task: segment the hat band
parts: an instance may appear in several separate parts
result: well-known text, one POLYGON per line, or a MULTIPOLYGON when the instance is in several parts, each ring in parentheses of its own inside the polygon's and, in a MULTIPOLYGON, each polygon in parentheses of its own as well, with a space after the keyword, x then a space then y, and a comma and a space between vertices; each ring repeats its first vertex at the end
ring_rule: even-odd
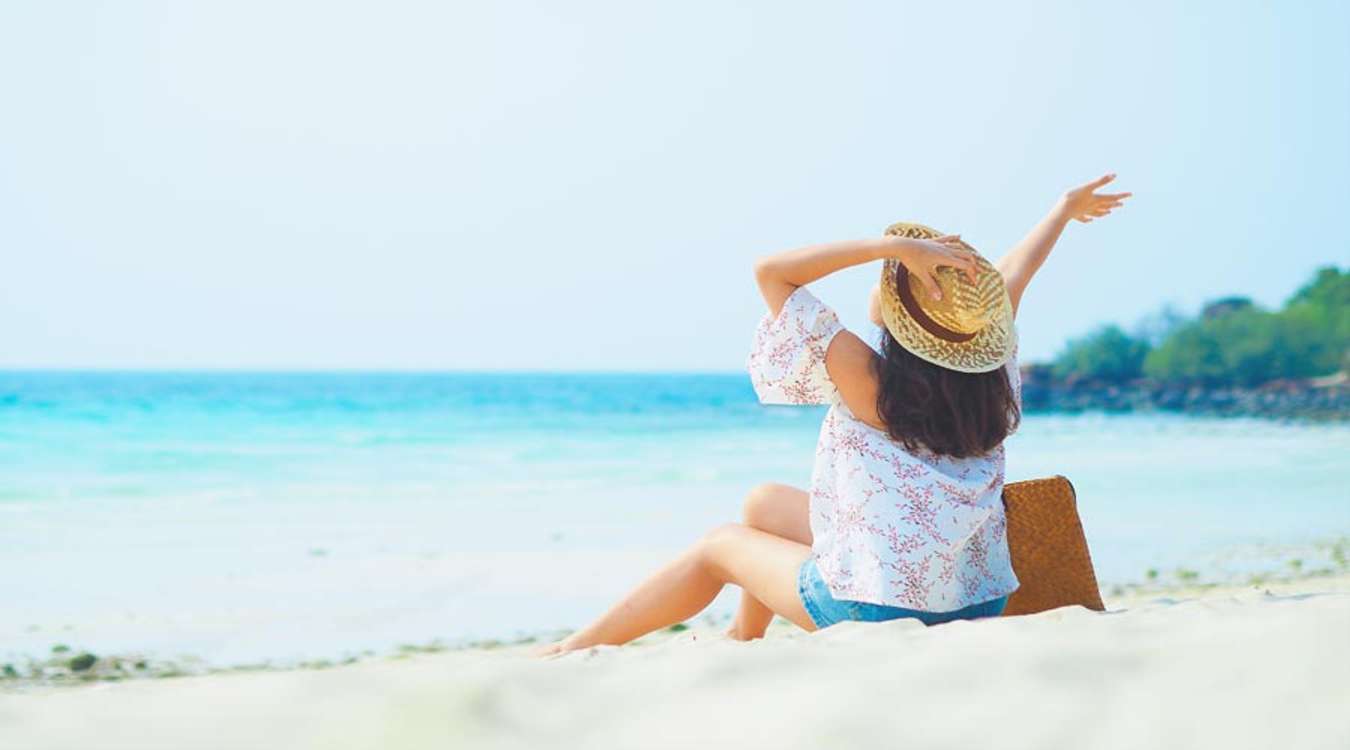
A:
POLYGON ((977 334, 976 332, 966 334, 953 331, 941 325, 928 316, 919 305, 908 282, 908 270, 903 264, 897 264, 896 283, 898 295, 902 305, 908 314, 927 332, 943 340, 954 343, 961 343, 972 340, 977 334))

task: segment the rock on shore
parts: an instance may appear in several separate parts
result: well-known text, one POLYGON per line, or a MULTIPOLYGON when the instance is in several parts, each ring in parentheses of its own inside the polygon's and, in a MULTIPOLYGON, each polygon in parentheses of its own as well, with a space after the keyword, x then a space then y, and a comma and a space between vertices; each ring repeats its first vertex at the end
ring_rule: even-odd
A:
POLYGON ((1054 378, 1047 365, 1023 366, 1023 405, 1027 412, 1080 412, 1084 411, 1135 412, 1159 411, 1218 416, 1239 416, 1326 421, 1350 421, 1350 380, 1344 373, 1327 378, 1299 380, 1279 380, 1248 388, 1169 384, 1143 380, 1122 383, 1054 378))

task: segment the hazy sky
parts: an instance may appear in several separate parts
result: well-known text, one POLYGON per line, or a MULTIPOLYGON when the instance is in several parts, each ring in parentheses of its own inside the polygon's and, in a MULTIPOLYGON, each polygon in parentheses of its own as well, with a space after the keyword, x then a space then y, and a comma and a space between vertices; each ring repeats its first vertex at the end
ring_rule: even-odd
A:
MULTIPOLYGON (((962 235, 992 258, 1001 254, 1072 184, 1112 169, 1135 200, 1105 222, 1072 226, 1024 301, 1020 324, 1026 357, 1050 357, 1067 338, 1106 320, 1130 324, 1169 301, 1189 311, 1211 297, 1239 292, 1276 306, 1321 263, 1350 263, 1350 3, 1060 3, 1015 10, 1024 3, 792 3, 231 2, 7 2, 0 6, 0 339, 0 367, 739 369, 761 308, 749 271, 755 255, 818 241, 874 236, 893 220, 918 220, 962 235)), ((864 295, 879 269, 867 266, 820 285, 819 294, 857 328, 865 327, 864 295)))

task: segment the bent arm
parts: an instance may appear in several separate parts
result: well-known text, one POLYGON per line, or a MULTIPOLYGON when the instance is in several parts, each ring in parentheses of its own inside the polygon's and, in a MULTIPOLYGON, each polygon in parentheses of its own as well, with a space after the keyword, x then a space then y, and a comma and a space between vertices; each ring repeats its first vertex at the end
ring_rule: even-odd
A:
POLYGON ((976 279, 977 268, 973 254, 961 246, 959 235, 946 235, 930 240, 924 240, 887 235, 879 238, 818 244, 761 258, 755 263, 755 274, 759 287, 772 315, 776 317, 787 299, 798 288, 844 268, 887 258, 896 258, 916 277, 934 299, 941 299, 941 291, 935 275, 939 266, 955 268, 967 274, 972 281, 976 279))
MULTIPOLYGON (((892 256, 903 246, 899 237, 883 237, 874 239, 818 244, 759 258, 755 264, 755 277, 771 316, 777 318, 789 297, 800 287, 843 269, 892 256)), ((872 360, 877 355, 864 341, 846 330, 840 330, 827 345, 824 362, 830 379, 851 411, 861 419, 879 427, 875 407, 877 386, 872 371, 872 360)))
POLYGON ((776 317, 787 299, 798 288, 842 269, 882 259, 895 253, 896 238, 883 237, 872 239, 843 241, 812 245, 759 258, 754 265, 756 281, 771 314, 776 317))
MULTIPOLYGON (((959 246, 959 237, 945 236, 932 241, 892 236, 872 239, 818 244, 759 258, 755 265, 756 280, 772 317, 777 318, 787 300, 798 288, 842 269, 877 260, 894 257, 904 264, 936 298, 940 298, 940 290, 935 279, 936 268, 949 265, 973 276, 977 269, 970 253, 959 246)), ((825 363, 828 374, 850 411, 860 419, 880 429, 885 427, 876 411, 877 384, 873 364, 877 354, 866 342, 846 330, 833 336, 825 354, 825 363)))

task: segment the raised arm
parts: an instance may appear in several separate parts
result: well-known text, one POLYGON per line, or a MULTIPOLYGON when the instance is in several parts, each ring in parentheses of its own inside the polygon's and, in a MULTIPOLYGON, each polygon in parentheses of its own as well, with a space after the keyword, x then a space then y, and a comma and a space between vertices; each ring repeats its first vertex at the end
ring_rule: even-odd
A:
MULTIPOLYGON (((938 266, 948 266, 964 271, 975 281, 977 268, 969 251, 960 246, 959 237, 945 236, 932 241, 886 236, 882 238, 819 244, 764 257, 755 263, 755 276, 771 315, 777 319, 784 304, 796 289, 841 269, 891 257, 897 258, 924 284, 935 299, 940 298, 940 290, 934 277, 938 266)), ((878 387, 874 370, 875 351, 859 337, 845 330, 832 337, 825 354, 825 364, 829 377, 851 412, 858 418, 880 429, 886 429, 876 409, 878 387)))
POLYGON ((1098 194, 1094 192, 1115 179, 1115 174, 1107 174, 1093 181, 1071 189, 1064 194, 1052 210, 1016 245, 997 262, 996 266, 1003 276, 1015 314, 1026 287, 1049 255, 1070 219, 1086 223, 1109 214, 1129 197, 1131 193, 1098 194))
POLYGON ((842 269, 892 257, 900 260, 910 272, 917 276, 936 300, 941 294, 933 274, 938 266, 948 266, 964 271, 974 280, 977 268, 968 251, 959 245, 959 236, 946 236, 931 240, 884 236, 879 238, 818 244, 762 257, 755 262, 755 276, 762 295, 772 315, 777 316, 785 301, 798 288, 842 269))

